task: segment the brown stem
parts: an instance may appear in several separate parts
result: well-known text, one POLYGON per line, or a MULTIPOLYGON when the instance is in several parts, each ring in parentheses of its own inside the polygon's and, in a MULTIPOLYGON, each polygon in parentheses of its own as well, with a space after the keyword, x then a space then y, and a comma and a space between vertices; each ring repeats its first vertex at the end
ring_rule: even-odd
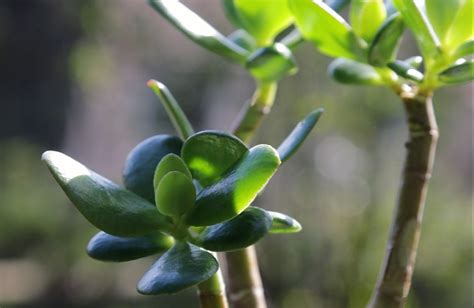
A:
POLYGON ((398 201, 387 247, 384 263, 373 295, 368 307, 373 308, 381 308, 404 307, 410 288, 420 234, 424 207, 429 180, 432 170, 438 136, 438 130, 430 94, 426 96, 401 93, 401 97, 404 104, 409 130, 409 139, 405 146, 407 150, 398 201))
MULTIPOLYGON (((225 253, 225 258, 227 266, 228 281, 229 291, 228 289, 229 298, 233 308, 267 308, 266 304, 260 272, 255 248, 252 246, 245 249, 225 253)), ((277 88, 277 83, 259 83, 251 100, 243 108, 236 122, 233 131, 235 135, 248 144, 259 127, 263 119, 270 111, 274 101, 277 88)))

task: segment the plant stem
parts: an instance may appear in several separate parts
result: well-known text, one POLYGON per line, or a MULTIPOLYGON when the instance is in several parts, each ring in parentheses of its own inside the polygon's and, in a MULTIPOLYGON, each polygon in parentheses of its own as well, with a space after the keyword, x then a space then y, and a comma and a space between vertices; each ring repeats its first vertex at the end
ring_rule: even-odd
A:
POLYGON ((407 149, 398 202, 387 246, 385 260, 373 295, 369 304, 369 308, 382 308, 403 307, 407 298, 410 288, 420 234, 424 207, 429 180, 432 170, 438 136, 438 130, 430 93, 426 95, 403 93, 401 95, 404 104, 409 130, 409 139, 406 145, 407 149))
MULTIPOLYGON (((244 249, 225 253, 225 257, 227 266, 227 272, 229 279, 229 297, 233 308, 267 308, 255 248, 251 246, 244 249)), ((259 83, 255 92, 251 100, 245 105, 236 121, 235 126, 233 130, 234 134, 246 143, 249 143, 260 125, 263 119, 270 111, 274 101, 277 88, 277 83, 259 83)))
POLYGON ((198 294, 201 308, 229 308, 228 303, 225 291, 225 285, 222 277, 222 273, 220 268, 212 277, 202 283, 198 284, 198 294))

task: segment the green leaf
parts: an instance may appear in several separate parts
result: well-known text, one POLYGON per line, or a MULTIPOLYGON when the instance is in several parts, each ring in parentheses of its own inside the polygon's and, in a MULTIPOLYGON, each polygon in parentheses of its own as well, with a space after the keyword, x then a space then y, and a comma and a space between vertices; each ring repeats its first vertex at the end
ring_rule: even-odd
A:
POLYGON ((404 29, 404 25, 403 20, 399 14, 393 14, 390 18, 385 21, 376 34, 369 48, 368 60, 369 64, 376 66, 384 66, 388 63, 396 59, 396 55, 399 47, 404 29))
POLYGON ((404 62, 408 65, 412 66, 415 69, 419 69, 421 66, 423 62, 423 58, 420 56, 415 56, 408 58, 402 61, 404 62))
POLYGON ((108 234, 104 232, 99 232, 90 240, 87 248, 87 252, 90 257, 102 261, 120 262, 133 260, 164 252, 171 248, 174 242, 173 238, 160 232, 154 232, 154 233, 138 237, 119 237, 108 234))
POLYGON ((157 167, 154 174, 153 185, 156 190, 159 183, 164 176, 168 173, 172 171, 178 171, 186 175, 190 179, 192 180, 192 176, 189 170, 183 160, 178 155, 174 154, 169 154, 162 158, 157 167))
POLYGON ((156 202, 158 209, 162 214, 173 217, 177 219, 193 207, 196 199, 196 191, 191 178, 187 175, 178 171, 171 171, 162 178, 159 183, 156 190, 156 202))
POLYGON ((94 225, 100 229, 110 234, 120 236, 134 236, 143 235, 158 230, 168 231, 170 228, 170 223, 168 219, 159 213, 154 205, 131 192, 120 187, 109 180, 93 172, 80 163, 66 155, 55 151, 48 151, 43 154, 42 159, 47 165, 55 179, 75 206, 82 214, 87 219, 94 225))
POLYGON ((474 60, 470 60, 450 67, 443 71, 439 75, 439 80, 444 83, 449 84, 454 84, 466 82, 470 81, 474 79, 474 60))
POLYGON ((255 40, 251 35, 244 30, 242 29, 238 29, 229 35, 227 38, 236 44, 245 49, 249 51, 254 51, 257 47, 255 40))
POLYGON ((380 26, 381 26, 385 19, 387 14, 383 0, 351 0, 350 18, 350 22, 353 29, 356 34, 364 39, 368 42, 371 42, 380 26))
POLYGON ((224 7, 227 11, 228 16, 231 16, 231 21, 235 22, 237 26, 242 27, 256 39, 257 45, 262 46, 272 43, 274 37, 289 26, 292 21, 292 16, 288 7, 287 0, 274 0, 270 1, 266 0, 224 0, 224 7))
POLYGON ((244 63, 247 55, 247 51, 226 38, 204 20, 177 0, 148 0, 149 4, 175 27, 189 38, 201 46, 215 53, 237 62, 244 63))
POLYGON ((248 152, 246 145, 240 140, 232 135, 216 131, 202 131, 192 136, 186 140, 183 146, 181 156, 191 171, 193 177, 199 181, 204 187, 208 186, 217 181, 238 161, 241 159, 244 154, 248 152))
POLYGON ((474 0, 465 0, 462 6, 459 10, 446 36, 445 45, 450 49, 455 49, 459 46, 467 41, 474 39, 474 28, 473 24, 474 4, 474 0))
POLYGON ((179 154, 183 144, 182 140, 177 137, 168 135, 157 135, 146 139, 140 143, 129 153, 124 165, 123 174, 123 181, 126 188, 153 203, 155 203, 155 198, 153 182, 154 174, 156 167, 163 157, 170 153, 179 154))
POLYGON ((234 166, 228 172, 221 180, 214 184, 203 189, 199 194, 197 198, 196 205, 191 212, 187 213, 187 224, 195 226, 204 226, 219 223, 236 216, 246 209, 253 201, 261 190, 263 189, 272 176, 276 171, 281 163, 278 154, 275 149, 268 145, 258 145, 254 147, 234 166))
POLYGON ((294 15, 296 24, 304 37, 308 40, 315 44, 318 49, 324 54, 335 57, 342 57, 352 59, 357 59, 364 53, 349 25, 344 20, 344 19, 323 2, 319 0, 312 1, 310 0, 289 0, 290 8, 294 15))
POLYGON ((417 5, 414 0, 393 0, 394 5, 400 13, 404 21, 413 33, 418 43, 422 53, 425 58, 437 55, 439 45, 439 40, 426 17, 417 5))
POLYGON ((250 55, 246 64, 246 67, 257 80, 264 82, 272 82, 280 79, 287 75, 297 73, 297 68, 295 59, 289 48, 280 43, 276 43, 270 46, 258 49, 250 55))
POLYGON ((282 163, 288 160, 298 149, 302 144, 309 134, 314 127, 317 122, 324 111, 324 109, 320 108, 312 112, 301 121, 297 125, 293 130, 287 137, 280 145, 277 150, 280 157, 282 163))
POLYGON ((446 35, 463 4, 467 0, 425 0, 426 11, 429 20, 433 28, 441 42, 445 42, 446 35))
POLYGON ((424 76, 422 73, 417 70, 412 66, 403 61, 396 60, 396 61, 389 63, 387 66, 398 75, 404 78, 418 82, 420 82, 423 80, 424 76))
POLYGON ((335 11, 339 11, 351 1, 349 0, 326 0, 325 2, 327 3, 329 7, 330 7, 335 11))
POLYGON ((272 218, 272 223, 269 232, 278 234, 283 233, 294 233, 298 232, 302 230, 302 227, 300 223, 293 218, 287 215, 281 213, 270 211, 266 212, 270 214, 272 218))
POLYGON ((239 215, 225 222, 207 227, 196 239, 197 244, 206 249, 213 251, 227 251, 241 249, 252 245, 262 238, 266 234, 267 234, 272 224, 272 217, 264 210, 254 207, 249 207, 239 215))
POLYGON ((459 47, 454 53, 455 54, 451 57, 455 60, 459 59, 460 58, 470 56, 474 54, 474 40, 470 40, 460 46, 459 47))
POLYGON ((203 250, 198 247, 188 243, 182 242, 177 242, 173 248, 160 257, 158 261, 146 272, 139 282, 137 288, 138 292, 142 294, 149 295, 170 294, 175 293, 204 281, 212 277, 218 271, 218 262, 210 253, 203 250))
POLYGON ((165 85, 155 80, 150 80, 147 84, 160 99, 166 111, 176 130, 181 138, 185 139, 194 133, 192 126, 181 108, 176 100, 168 89, 165 85))
POLYGON ((328 71, 329 75, 339 82, 345 84, 379 85, 384 83, 383 82, 379 74, 375 71, 373 67, 362 63, 342 58, 335 59, 329 66, 328 71))

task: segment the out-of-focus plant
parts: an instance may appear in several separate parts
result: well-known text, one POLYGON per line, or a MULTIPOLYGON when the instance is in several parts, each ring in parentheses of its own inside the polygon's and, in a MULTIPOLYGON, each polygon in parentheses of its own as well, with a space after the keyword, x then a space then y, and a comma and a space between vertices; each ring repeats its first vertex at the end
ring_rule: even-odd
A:
POLYGON ((57 182, 82 215, 101 231, 90 240, 86 250, 90 256, 101 261, 123 262, 157 254, 162 254, 138 282, 137 291, 143 294, 165 294, 177 292, 194 285, 198 286, 201 307, 227 307, 227 300, 218 262, 213 252, 238 250, 252 245, 268 233, 289 233, 301 231, 301 225, 289 216, 250 205, 280 166, 297 150, 314 126, 322 113, 320 109, 314 111, 301 122, 276 150, 270 145, 260 144, 249 149, 240 139, 228 133, 216 131, 204 131, 195 133, 188 120, 169 90, 162 84, 152 80, 148 84, 161 100, 180 137, 165 135, 156 135, 141 142, 128 155, 123 171, 123 188, 66 155, 56 151, 48 151, 43 154, 43 159, 57 182))
POLYGON ((433 92, 437 89, 449 85, 455 85, 472 80, 474 76, 474 66, 472 56, 474 49, 474 37, 472 23, 474 7, 473 0, 451 0, 447 1, 433 0, 420 1, 406 0, 393 0, 393 8, 387 9, 383 0, 352 0, 349 17, 350 24, 323 1, 313 0, 289 0, 289 5, 296 23, 304 38, 313 43, 320 52, 336 58, 329 67, 329 74, 339 82, 347 84, 385 86, 393 89, 403 102, 409 130, 409 139, 405 146, 407 150, 397 206, 387 247, 386 257, 374 292, 369 307, 403 307, 410 288, 419 238, 428 183, 432 170, 438 136, 438 129, 432 103, 433 92), (413 34, 419 47, 420 55, 404 60, 397 59, 397 54, 405 27, 409 28, 413 34))

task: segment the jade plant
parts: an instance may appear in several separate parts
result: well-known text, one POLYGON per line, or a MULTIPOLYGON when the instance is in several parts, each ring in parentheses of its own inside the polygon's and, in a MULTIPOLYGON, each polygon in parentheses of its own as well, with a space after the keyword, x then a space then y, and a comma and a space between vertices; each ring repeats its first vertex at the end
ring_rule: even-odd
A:
POLYGON ((252 245, 268 233, 289 233, 301 231, 301 225, 289 216, 251 205, 280 166, 297 150, 314 126, 322 113, 320 109, 311 112, 275 150, 271 145, 259 144, 249 149, 240 139, 226 132, 214 131, 195 132, 175 99, 164 85, 152 80, 147 84, 159 97, 180 136, 156 135, 141 142, 128 154, 123 170, 123 187, 94 172, 65 154, 49 150, 43 154, 43 160, 58 183, 71 201, 87 220, 101 230, 88 243, 87 252, 91 257, 101 261, 122 262, 158 254, 162 254, 139 281, 137 287, 138 292, 148 295, 154 295, 175 293, 194 285, 198 285, 201 307, 227 307, 227 301, 218 262, 214 252, 238 250, 252 245))
POLYGON ((406 155, 398 201, 387 246, 385 260, 374 292, 368 307, 401 307, 405 304, 410 288, 419 238, 428 183, 432 173, 438 132, 432 101, 434 91, 445 86, 471 81, 474 76, 474 63, 472 59, 474 48, 474 37, 472 23, 474 8, 474 0, 427 0, 423 1, 403 0, 393 0, 393 6, 387 8, 383 0, 352 0, 349 15, 349 23, 321 0, 289 0, 289 6, 294 15, 296 24, 305 39, 312 43, 322 54, 337 58, 329 65, 329 74, 337 81, 346 84, 385 86, 393 90, 400 98, 404 106, 409 132, 409 138, 406 144, 406 155), (405 28, 411 31, 419 47, 420 55, 404 60, 398 58, 398 51, 405 28))

